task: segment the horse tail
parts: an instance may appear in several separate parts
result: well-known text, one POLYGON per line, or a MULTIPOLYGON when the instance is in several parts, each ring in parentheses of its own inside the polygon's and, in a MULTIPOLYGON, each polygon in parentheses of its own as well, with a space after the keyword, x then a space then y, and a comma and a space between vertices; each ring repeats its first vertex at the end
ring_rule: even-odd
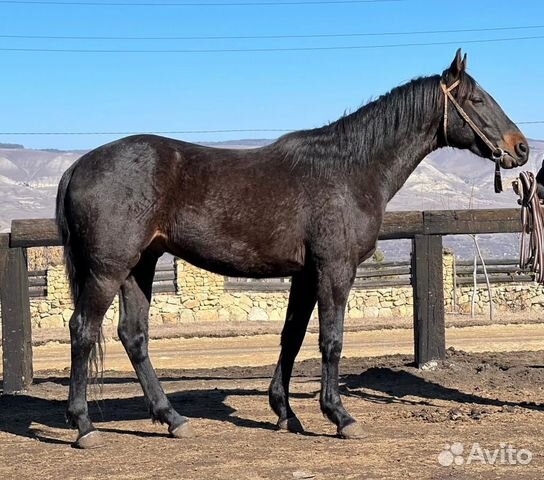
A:
MULTIPOLYGON (((62 176, 58 188, 56 202, 56 222, 58 231, 64 251, 65 266, 73 302, 75 308, 83 288, 85 280, 88 274, 88 268, 81 264, 81 257, 74 251, 76 247, 72 242, 72 236, 66 210, 68 189, 78 161, 68 168, 62 176)), ((104 335, 100 327, 97 340, 93 346, 89 356, 89 375, 92 383, 98 383, 100 390, 102 390, 104 346, 104 335)))
POLYGON ((68 168, 62 176, 58 188, 56 202, 56 223, 62 246, 64 247, 64 256, 66 271, 68 278, 74 306, 76 305, 81 291, 82 283, 81 272, 78 272, 77 261, 71 241, 71 237, 70 226, 66 214, 66 197, 69 185, 77 162, 68 168))

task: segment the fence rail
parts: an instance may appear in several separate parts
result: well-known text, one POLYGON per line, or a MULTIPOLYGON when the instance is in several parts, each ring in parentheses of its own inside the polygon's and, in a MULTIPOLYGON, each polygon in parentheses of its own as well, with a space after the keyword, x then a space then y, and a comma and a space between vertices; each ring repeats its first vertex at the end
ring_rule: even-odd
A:
MULTIPOLYGON (((397 239, 412 239, 412 261, 408 272, 405 265, 390 265, 389 276, 379 281, 394 284, 400 281, 412 285, 414 300, 414 353, 416 365, 421 366, 431 360, 445 358, 445 339, 442 252, 442 235, 498 233, 512 233, 521 232, 520 209, 500 209, 496 210, 467 210, 391 212, 386 213, 379 236, 380 240, 397 239)), ((60 242, 53 219, 37 220, 13 220, 10 234, 0 234, 0 293, 3 333, 3 362, 4 368, 3 389, 6 394, 24 390, 32 381, 32 362, 29 276, 26 260, 26 248, 41 246, 59 246, 60 242)), ((159 272, 156 289, 168 288, 172 280, 169 273, 159 272)), ((377 280, 363 267, 357 281, 372 285, 377 280)), ((240 281, 228 281, 230 289, 235 282, 239 286, 240 281)))
POLYGON ((166 264, 159 264, 156 269, 152 288, 153 293, 176 293, 176 273, 174 265, 175 263, 171 262, 166 264))
MULTIPOLYGON (((153 293, 176 293, 176 273, 173 263, 168 264, 162 264, 158 265, 156 271, 153 282, 153 293)), ((28 271, 29 295, 30 298, 47 298, 47 270, 28 271)))
POLYGON ((29 296, 32 298, 41 298, 47 296, 47 270, 42 270, 38 271, 28 271, 29 291, 29 296))
MULTIPOLYGON (((520 268, 518 259, 492 259, 485 260, 486 270, 481 263, 477 263, 476 272, 476 284, 484 284, 488 281, 493 284, 516 282, 533 282, 536 276, 527 269, 520 268), (484 272, 487 271, 487 279, 484 272)), ((455 286, 473 285, 474 281, 474 261, 466 260, 462 260, 455 263, 455 286)))
MULTIPOLYGON (((411 286, 411 261, 402 261, 400 262, 366 263, 359 266, 356 275, 353 288, 358 289, 363 289, 378 288, 392 286, 411 286)), ((227 277, 225 283, 225 289, 235 291, 261 291, 265 292, 282 291, 287 291, 291 286, 290 278, 283 277, 268 279, 251 279, 245 278, 227 277)))

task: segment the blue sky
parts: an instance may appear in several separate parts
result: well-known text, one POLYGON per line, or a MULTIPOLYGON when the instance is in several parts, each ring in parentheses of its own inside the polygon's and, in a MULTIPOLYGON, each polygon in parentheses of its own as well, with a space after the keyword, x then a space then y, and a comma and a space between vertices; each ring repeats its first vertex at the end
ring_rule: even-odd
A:
MULTIPOLYGON (((8 35, 81 36, 187 36, 286 35, 403 32, 544 25, 544 1, 461 0, 447 3, 428 0, 406 0, 366 4, 239 6, 105 6, 14 4, 0 1, 0 48, 99 49, 126 49, 155 50, 356 46, 408 43, 453 42, 447 45, 322 51, 202 53, 65 53, 0 51, 0 132, 72 132, 252 129, 295 129, 316 127, 330 121, 413 77, 438 73, 449 64, 458 45, 468 53, 469 72, 491 93, 514 121, 544 121, 544 28, 498 31, 339 38, 162 41, 27 39, 4 37, 8 35), (468 43, 474 40, 531 36, 543 38, 489 43, 468 43)), ((120 135, 34 136, 0 135, 0 142, 15 142, 38 148, 93 148, 120 135)), ((190 141, 209 141, 244 138, 273 138, 279 134, 272 132, 170 135, 190 141)), ((544 124, 520 125, 527 136, 544 140, 544 124)), ((229 3, 233 0, 218 0, 214 3, 229 3)))

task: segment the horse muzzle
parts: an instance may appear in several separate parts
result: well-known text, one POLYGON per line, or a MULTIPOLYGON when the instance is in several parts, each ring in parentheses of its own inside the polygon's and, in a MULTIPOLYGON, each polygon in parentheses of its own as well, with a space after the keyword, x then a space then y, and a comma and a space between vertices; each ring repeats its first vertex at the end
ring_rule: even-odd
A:
POLYGON ((505 169, 510 169, 524 165, 529 160, 529 146, 525 137, 520 133, 513 134, 507 134, 498 146, 502 150, 503 154, 500 163, 501 167, 505 169))

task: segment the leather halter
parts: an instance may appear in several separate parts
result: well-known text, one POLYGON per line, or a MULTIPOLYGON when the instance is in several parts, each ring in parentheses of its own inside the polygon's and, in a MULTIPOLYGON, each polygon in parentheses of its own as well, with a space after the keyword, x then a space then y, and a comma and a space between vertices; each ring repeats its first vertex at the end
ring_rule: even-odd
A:
POLYGON ((448 100, 451 102, 458 112, 460 116, 464 119, 484 143, 488 146, 492 153, 492 158, 495 162, 495 172, 494 185, 496 194, 503 191, 500 167, 500 163, 505 155, 504 150, 494 145, 480 129, 471 119, 454 97, 451 92, 460 85, 460 80, 458 79, 449 86, 448 86, 442 81, 439 83, 444 94, 444 113, 443 132, 446 145, 449 146, 447 134, 448 112, 448 100))

